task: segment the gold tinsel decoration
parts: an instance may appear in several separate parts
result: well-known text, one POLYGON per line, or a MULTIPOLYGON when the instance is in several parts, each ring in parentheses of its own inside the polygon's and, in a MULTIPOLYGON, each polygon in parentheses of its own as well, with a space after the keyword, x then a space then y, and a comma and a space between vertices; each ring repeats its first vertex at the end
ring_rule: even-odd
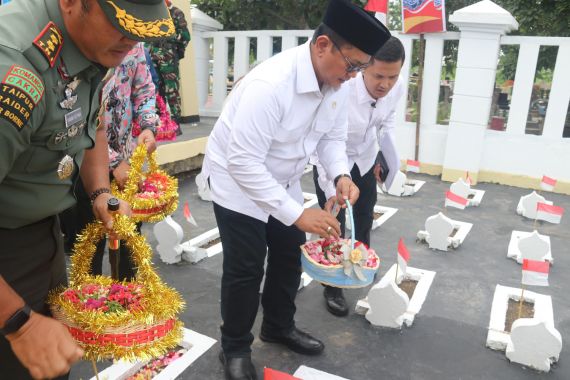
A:
MULTIPOLYGON (((141 311, 124 311, 113 313, 104 313, 99 311, 85 310, 63 297, 64 288, 58 288, 49 293, 48 300, 54 317, 69 327, 98 335, 109 334, 131 334, 162 324, 166 321, 175 319, 174 327, 164 336, 149 342, 132 344, 128 346, 111 343, 102 344, 98 343, 90 344, 78 342, 85 352, 84 359, 100 360, 104 359, 147 360, 164 354, 178 344, 182 337, 182 323, 176 318, 185 305, 179 293, 162 282, 151 265, 152 250, 143 236, 139 235, 136 231, 134 222, 124 215, 115 215, 114 231, 130 250, 133 262, 137 265, 136 278, 133 282, 142 286, 141 311)), ((88 225, 82 233, 74 247, 71 261, 69 289, 80 290, 83 285, 94 284, 107 286, 116 282, 109 277, 91 275, 90 271, 92 259, 96 250, 96 244, 107 234, 104 227, 99 221, 88 225)))
POLYGON ((130 160, 131 169, 126 183, 124 189, 120 190, 115 180, 111 182, 111 190, 113 195, 130 203, 131 208, 133 211, 131 218, 137 222, 146 222, 153 223, 161 221, 176 210, 178 203, 178 184, 177 179, 160 170, 156 161, 156 151, 148 156, 148 171, 144 171, 144 164, 147 158, 147 151, 145 145, 141 144, 135 150, 130 160), (140 192, 139 184, 145 180, 149 175, 157 175, 163 177, 166 182, 166 189, 160 197, 156 198, 144 198, 139 196, 140 192))

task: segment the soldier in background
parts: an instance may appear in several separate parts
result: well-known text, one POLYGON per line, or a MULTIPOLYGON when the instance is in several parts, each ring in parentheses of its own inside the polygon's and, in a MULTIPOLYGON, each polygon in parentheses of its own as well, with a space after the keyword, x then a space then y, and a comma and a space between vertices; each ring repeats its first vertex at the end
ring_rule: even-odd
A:
MULTIPOLYGON (((179 61, 184 58, 186 48, 190 40, 190 35, 187 23, 182 10, 172 5, 171 0, 165 0, 174 23, 175 29, 175 34, 167 39, 151 43, 149 46, 151 57, 159 77, 159 92, 165 99, 170 108, 170 112, 174 121, 179 124, 181 117, 181 111, 179 87, 179 61)), ((181 130, 178 125, 177 135, 181 135, 181 130)))

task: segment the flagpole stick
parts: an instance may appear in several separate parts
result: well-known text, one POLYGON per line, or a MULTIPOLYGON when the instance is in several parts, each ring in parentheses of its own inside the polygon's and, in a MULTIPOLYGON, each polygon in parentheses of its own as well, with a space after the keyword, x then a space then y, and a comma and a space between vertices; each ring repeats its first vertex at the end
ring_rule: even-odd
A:
POLYGON ((399 264, 400 263, 396 262, 396 269, 395 282, 397 285, 398 274, 399 264))
POLYGON ((96 365, 95 359, 93 359, 91 360, 93 369, 95 374, 96 379, 99 380, 98 371, 96 365))
POLYGON ((524 284, 522 284, 522 288, 521 297, 519 303, 518 315, 518 319, 522 318, 521 317, 524 293, 525 289, 524 284))

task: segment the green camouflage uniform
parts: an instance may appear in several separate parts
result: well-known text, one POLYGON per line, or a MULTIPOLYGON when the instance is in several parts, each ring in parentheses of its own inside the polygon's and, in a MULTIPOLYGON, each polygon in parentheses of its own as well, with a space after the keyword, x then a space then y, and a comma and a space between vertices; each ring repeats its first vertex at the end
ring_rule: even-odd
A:
POLYGON ((151 43, 149 47, 152 60, 157 70, 160 82, 159 87, 160 93, 165 99, 170 108, 172 117, 176 122, 180 122, 181 112, 179 85, 179 62, 184 56, 185 50, 190 40, 190 35, 185 17, 181 10, 173 6, 169 8, 175 27, 175 35, 165 40, 151 43))
MULTIPOLYGON (((49 290, 66 282, 65 260, 61 246, 61 234, 55 215, 74 204, 73 185, 78 177, 85 149, 94 146, 101 79, 106 71, 87 60, 69 37, 62 19, 57 1, 29 0, 18 0, 0 7, 0 153, 0 253, 0 274, 35 312, 46 313, 45 299, 49 290), (66 170, 63 175, 64 162, 66 170)), ((16 359, 4 337, 0 335, 0 377, 8 379, 30 379, 29 372, 16 359)))

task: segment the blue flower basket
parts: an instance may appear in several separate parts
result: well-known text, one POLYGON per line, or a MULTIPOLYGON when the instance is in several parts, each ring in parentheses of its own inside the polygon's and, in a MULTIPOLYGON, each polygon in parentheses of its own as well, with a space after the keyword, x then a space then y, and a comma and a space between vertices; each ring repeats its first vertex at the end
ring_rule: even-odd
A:
POLYGON ((338 265, 322 265, 311 258, 306 250, 304 245, 301 246, 302 255, 301 259, 303 270, 316 281, 329 286, 341 288, 360 288, 368 286, 373 282, 380 265, 380 261, 379 257, 375 268, 361 267, 362 271, 366 279, 365 281, 361 281, 355 276, 347 276, 344 272, 344 268, 342 264, 338 265))

